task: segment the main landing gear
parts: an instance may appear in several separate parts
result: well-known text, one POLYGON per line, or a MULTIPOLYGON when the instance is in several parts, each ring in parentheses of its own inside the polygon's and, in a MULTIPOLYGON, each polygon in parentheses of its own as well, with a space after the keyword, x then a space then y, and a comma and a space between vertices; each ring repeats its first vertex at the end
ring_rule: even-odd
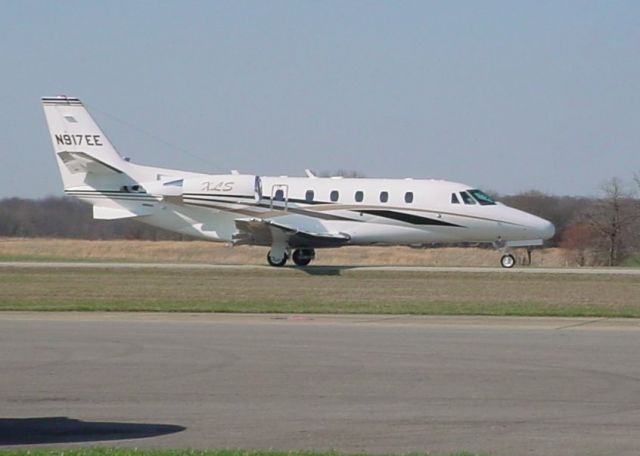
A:
MULTIPOLYGON (((296 249, 291 256, 292 260, 296 265, 301 267, 306 266, 315 258, 315 249, 296 249)), ((272 249, 267 253, 267 260, 270 266, 279 267, 284 266, 289 258, 289 255, 287 251, 281 252, 277 252, 272 249)))
POLYGON ((293 253, 292 258, 294 262, 297 266, 307 266, 315 257, 315 249, 296 249, 293 253))
POLYGON ((274 256, 272 255, 272 251, 269 251, 267 255, 267 260, 269 264, 270 265, 276 267, 281 267, 285 265, 287 261, 288 257, 287 253, 285 253, 281 256, 280 257, 274 256))

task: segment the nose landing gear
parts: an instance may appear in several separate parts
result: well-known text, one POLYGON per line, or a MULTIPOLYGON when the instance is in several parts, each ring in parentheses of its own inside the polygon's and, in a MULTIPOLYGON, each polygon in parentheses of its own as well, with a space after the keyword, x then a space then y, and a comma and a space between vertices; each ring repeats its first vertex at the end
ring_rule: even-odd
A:
POLYGON ((494 247, 499 250, 502 254, 500 261, 500 265, 504 268, 509 269, 514 267, 516 263, 516 260, 507 242, 506 242, 500 238, 493 243, 494 247))
POLYGON ((503 255, 500 260, 500 263, 503 268, 512 268, 515 266, 516 262, 514 255, 513 255, 509 253, 503 255))

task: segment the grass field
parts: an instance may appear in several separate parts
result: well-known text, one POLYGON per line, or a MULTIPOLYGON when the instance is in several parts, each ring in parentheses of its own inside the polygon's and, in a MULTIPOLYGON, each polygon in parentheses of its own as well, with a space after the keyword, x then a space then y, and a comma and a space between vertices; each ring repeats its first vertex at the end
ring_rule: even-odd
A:
POLYGON ((625 267, 639 268, 640 266, 640 255, 634 255, 636 256, 632 256, 625 260, 624 264, 622 265, 625 267))
MULTIPOLYGON (((241 246, 232 248, 225 244, 200 241, 187 242, 118 240, 108 241, 98 241, 63 239, 23 238, 0 238, 0 261, 94 261, 197 263, 230 264, 265 264, 267 248, 261 247, 241 246)), ((312 264, 333 265, 420 265, 443 266, 498 266, 499 253, 491 249, 469 248, 450 248, 420 249, 405 247, 345 247, 340 249, 318 250, 317 260, 312 264)), ((535 250, 531 261, 533 266, 552 267, 573 266, 560 249, 535 250)), ((523 257, 525 253, 518 251, 517 254, 523 257)))
MULTIPOLYGON (((181 450, 144 450, 132 448, 81 448, 79 449, 67 449, 61 450, 47 449, 25 450, 0 450, 0 456, 364 456, 362 455, 347 455, 343 453, 335 452, 320 452, 298 451, 287 452, 270 450, 266 451, 219 450, 200 451, 187 449, 181 450)), ((437 454, 443 456, 480 456, 475 453, 461 452, 463 453, 457 453, 437 454)), ((437 456, 433 453, 412 453, 404 456, 437 456)))
POLYGON ((367 271, 340 270, 340 275, 314 275, 294 268, 209 270, 195 269, 117 269, 106 266, 97 268, 11 267, 0 268, 0 310, 99 311, 177 311, 202 312, 301 313, 359 313, 453 315, 574 316, 609 317, 640 317, 640 281, 637 276, 611 275, 543 274, 367 271))

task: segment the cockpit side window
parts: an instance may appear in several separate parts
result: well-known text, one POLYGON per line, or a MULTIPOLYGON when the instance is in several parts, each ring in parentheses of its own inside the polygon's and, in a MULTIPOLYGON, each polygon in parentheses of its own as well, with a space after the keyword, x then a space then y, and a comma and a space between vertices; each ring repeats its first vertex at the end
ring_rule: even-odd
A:
POLYGON ((451 203, 454 204, 459 204, 459 200, 457 195, 456 193, 452 193, 451 196, 451 203))
POLYGON ((465 204, 469 205, 476 204, 476 201, 465 191, 461 191, 460 194, 465 204))
POLYGON ((490 196, 480 190, 476 189, 470 189, 472 190, 468 190, 468 193, 472 195, 480 204, 481 205, 494 205, 497 203, 490 196))

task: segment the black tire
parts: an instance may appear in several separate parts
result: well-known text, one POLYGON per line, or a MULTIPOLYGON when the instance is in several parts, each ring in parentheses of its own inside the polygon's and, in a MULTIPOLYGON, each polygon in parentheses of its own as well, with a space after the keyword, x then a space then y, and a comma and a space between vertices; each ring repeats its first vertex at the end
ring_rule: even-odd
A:
POLYGON ((271 251, 269 251, 267 255, 267 260, 269 264, 270 265, 276 267, 281 267, 285 265, 288 259, 286 253, 285 254, 281 260, 282 261, 277 262, 272 259, 271 255, 271 251))
POLYGON ((500 263, 503 268, 505 268, 509 269, 514 267, 516 263, 515 257, 511 254, 506 254, 501 257, 500 263))
POLYGON ((306 266, 311 262, 313 255, 308 252, 303 252, 302 249, 296 249, 293 253, 292 258, 293 262, 298 266, 302 267, 306 266))

